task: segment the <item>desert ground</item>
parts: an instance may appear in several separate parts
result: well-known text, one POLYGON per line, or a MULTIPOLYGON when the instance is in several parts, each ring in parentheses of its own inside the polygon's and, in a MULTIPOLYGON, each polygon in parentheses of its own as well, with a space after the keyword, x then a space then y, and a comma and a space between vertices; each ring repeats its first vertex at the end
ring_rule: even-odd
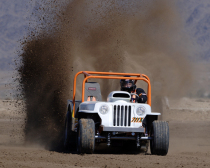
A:
POLYGON ((51 151, 45 149, 39 145, 26 145, 24 142, 24 136, 23 131, 25 118, 25 114, 18 108, 24 106, 23 102, 19 101, 1 100, 0 103, 0 167, 40 167, 99 167, 157 167, 155 168, 162 167, 210 167, 210 103, 210 99, 196 99, 182 98, 178 100, 169 99, 169 109, 164 109, 163 119, 169 121, 170 133, 169 153, 165 156, 159 156, 151 155, 149 149, 146 155, 144 153, 134 154, 130 151, 124 151, 116 149, 112 150, 108 149, 109 150, 96 151, 96 153, 92 154, 79 155, 75 153, 71 153, 51 151))

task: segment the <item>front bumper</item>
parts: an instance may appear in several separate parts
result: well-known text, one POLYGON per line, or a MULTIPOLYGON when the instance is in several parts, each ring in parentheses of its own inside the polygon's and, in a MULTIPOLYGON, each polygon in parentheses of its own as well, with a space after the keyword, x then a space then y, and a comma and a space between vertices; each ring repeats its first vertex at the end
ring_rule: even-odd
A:
POLYGON ((114 127, 102 126, 103 131, 111 132, 115 131, 116 132, 133 132, 144 133, 145 132, 145 128, 141 127, 137 128, 129 127, 114 127))

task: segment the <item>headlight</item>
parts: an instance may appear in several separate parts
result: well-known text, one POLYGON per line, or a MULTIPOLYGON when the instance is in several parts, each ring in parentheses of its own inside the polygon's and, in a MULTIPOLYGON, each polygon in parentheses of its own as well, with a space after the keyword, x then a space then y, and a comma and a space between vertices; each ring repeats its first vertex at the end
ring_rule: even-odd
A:
POLYGON ((147 109, 143 106, 138 106, 136 109, 136 114, 139 116, 141 116, 145 114, 146 110, 147 109))
POLYGON ((109 107, 107 105, 103 105, 99 108, 99 112, 102 114, 107 114, 109 111, 109 107))

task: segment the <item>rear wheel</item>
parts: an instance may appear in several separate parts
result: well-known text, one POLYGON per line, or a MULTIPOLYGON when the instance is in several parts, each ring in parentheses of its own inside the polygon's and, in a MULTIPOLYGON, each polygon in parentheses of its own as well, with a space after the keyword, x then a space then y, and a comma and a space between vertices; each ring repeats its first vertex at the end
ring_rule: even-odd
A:
POLYGON ((74 149, 76 142, 76 138, 75 131, 74 133, 71 129, 72 120, 71 115, 71 114, 68 110, 65 121, 65 125, 64 140, 64 148, 67 150, 76 150, 74 149))
POLYGON ((78 131, 78 143, 77 145, 78 153, 92 153, 94 152, 95 144, 95 124, 93 120, 91 119, 81 119, 79 120, 78 131))
POLYGON ((167 122, 165 121, 153 121, 152 126, 152 128, 150 134, 153 139, 151 140, 150 141, 150 146, 151 154, 162 155, 166 155, 168 153, 169 143, 169 127, 167 122))
POLYGON ((64 140, 64 148, 67 149, 69 148, 70 132, 70 123, 69 119, 70 121, 69 116, 69 112, 68 110, 65 121, 65 125, 64 140))

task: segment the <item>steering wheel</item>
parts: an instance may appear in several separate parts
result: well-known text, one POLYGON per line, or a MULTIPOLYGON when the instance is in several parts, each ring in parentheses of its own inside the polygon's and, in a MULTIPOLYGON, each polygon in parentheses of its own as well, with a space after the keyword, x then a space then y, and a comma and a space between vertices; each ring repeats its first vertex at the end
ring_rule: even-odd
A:
POLYGON ((139 98, 139 97, 140 96, 135 93, 130 93, 131 96, 134 95, 139 98))
POLYGON ((133 100, 132 95, 135 95, 137 97, 135 98, 134 98, 136 103, 137 103, 136 98, 140 98, 138 97, 140 96, 135 93, 130 93, 131 97, 131 102, 133 100))
POLYGON ((140 96, 135 93, 130 93, 131 97, 133 95, 139 98, 139 97, 140 96))

